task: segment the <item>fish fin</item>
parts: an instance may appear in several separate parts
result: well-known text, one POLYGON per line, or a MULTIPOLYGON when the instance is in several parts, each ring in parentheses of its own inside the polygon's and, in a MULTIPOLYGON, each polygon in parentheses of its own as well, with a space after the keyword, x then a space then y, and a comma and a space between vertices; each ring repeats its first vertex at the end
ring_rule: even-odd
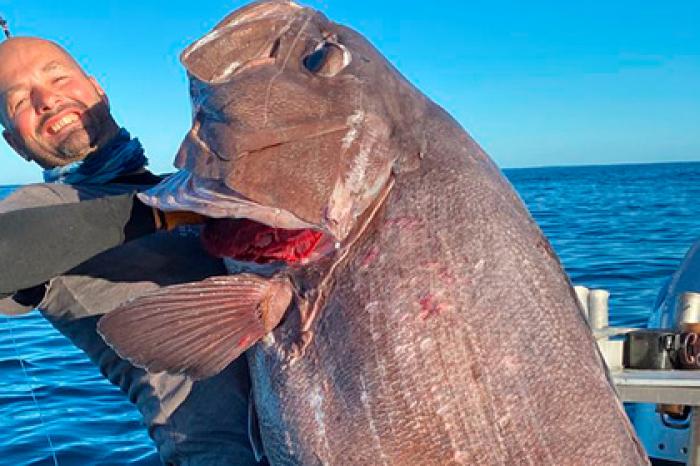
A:
POLYGON ((195 379, 207 378, 216 374, 258 341, 278 324, 291 301, 292 288, 288 279, 279 277, 265 278, 250 273, 208 278, 202 281, 165 287, 124 304, 102 317, 98 324, 98 332, 117 353, 137 366, 152 372, 184 373, 195 379))

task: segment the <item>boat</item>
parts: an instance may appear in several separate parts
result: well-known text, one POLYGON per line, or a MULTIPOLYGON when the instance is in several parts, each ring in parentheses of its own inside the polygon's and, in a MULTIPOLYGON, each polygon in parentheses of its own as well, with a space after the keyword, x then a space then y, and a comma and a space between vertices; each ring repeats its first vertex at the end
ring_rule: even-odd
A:
MULTIPOLYGON (((666 464, 687 464, 690 459, 693 412, 700 412, 687 406, 672 415, 659 409, 656 404, 642 403, 628 406, 627 410, 631 420, 650 457, 660 464, 660 460, 666 461, 666 464)), ((679 267, 660 290, 647 325, 648 328, 680 330, 683 313, 689 312, 683 296, 693 296, 687 293, 700 293, 700 239, 687 252, 679 267)), ((693 316, 691 320, 696 320, 698 316, 693 316)), ((696 375, 700 380, 700 371, 696 375)))
MULTIPOLYGON (((603 290, 589 290, 583 287, 576 287, 577 294, 608 366, 614 383, 624 403, 629 417, 653 464, 660 466, 671 466, 687 464, 700 465, 700 371, 680 369, 680 351, 688 344, 683 332, 696 332, 699 327, 691 330, 692 324, 700 324, 700 239, 688 251, 678 268, 660 289, 645 329, 609 327, 607 315, 607 292, 603 290), (655 357, 637 359, 631 345, 635 345, 647 354, 657 351, 655 357)), ((694 365, 700 370, 700 353, 694 365)))

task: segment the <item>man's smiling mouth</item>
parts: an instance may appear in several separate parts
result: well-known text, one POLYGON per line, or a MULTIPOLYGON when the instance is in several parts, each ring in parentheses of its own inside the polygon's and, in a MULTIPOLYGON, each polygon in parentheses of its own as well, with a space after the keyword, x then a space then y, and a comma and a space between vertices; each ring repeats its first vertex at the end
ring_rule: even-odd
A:
POLYGON ((50 125, 47 129, 48 134, 53 135, 59 133, 62 129, 71 124, 74 123, 80 119, 79 115, 75 113, 69 113, 61 118, 57 121, 50 125))

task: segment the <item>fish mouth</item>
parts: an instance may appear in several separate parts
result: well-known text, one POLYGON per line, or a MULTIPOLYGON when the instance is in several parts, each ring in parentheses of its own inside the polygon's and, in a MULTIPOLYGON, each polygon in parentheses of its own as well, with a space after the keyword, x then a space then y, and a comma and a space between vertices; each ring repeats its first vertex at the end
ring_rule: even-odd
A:
POLYGON ((220 181, 200 177, 186 170, 181 170, 147 191, 138 194, 141 201, 148 205, 163 211, 188 211, 197 213, 210 218, 246 218, 275 228, 292 229, 323 229, 322 227, 306 222, 290 212, 279 208, 262 205, 251 200, 230 188, 220 181))
MULTIPOLYGON (((329 118, 325 121, 309 122, 288 125, 282 128, 264 128, 239 134, 234 138, 229 138, 234 142, 222 149, 204 139, 200 135, 203 125, 199 118, 194 121, 192 128, 184 141, 199 149, 211 154, 221 160, 228 161, 243 157, 253 152, 258 152, 276 146, 316 139, 336 133, 357 133, 361 122, 357 122, 357 116, 353 114, 348 116, 329 118)), ((176 161, 177 166, 186 163, 186 151, 180 151, 176 161)))
POLYGON ((188 211, 197 213, 209 218, 204 227, 202 237, 205 248, 211 255, 262 264, 277 262, 285 262, 289 264, 305 264, 323 257, 336 248, 337 242, 332 233, 323 227, 306 222, 287 210, 258 204, 226 186, 220 181, 199 177, 183 169, 150 189, 138 194, 139 199, 145 204, 163 211, 188 211))
POLYGON ((329 236, 318 230, 312 229, 288 229, 276 228, 248 219, 236 218, 226 218, 224 219, 211 219, 206 222, 201 234, 202 242, 208 253, 215 257, 230 258, 242 262, 250 262, 263 265, 267 264, 282 263, 289 265, 305 265, 326 255, 332 248, 333 243, 329 236))

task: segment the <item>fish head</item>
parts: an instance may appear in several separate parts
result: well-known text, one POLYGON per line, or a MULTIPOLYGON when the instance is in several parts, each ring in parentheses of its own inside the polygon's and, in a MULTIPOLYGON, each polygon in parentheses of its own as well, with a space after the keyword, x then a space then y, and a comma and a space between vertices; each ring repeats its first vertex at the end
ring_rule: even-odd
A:
POLYGON ((312 228, 325 232, 339 242, 343 241, 369 206, 377 199, 391 176, 392 167, 402 149, 397 140, 397 112, 390 103, 401 80, 383 56, 359 33, 330 21, 320 12, 286 1, 256 2, 232 13, 182 53, 181 60, 189 73, 193 123, 178 152, 175 164, 181 171, 178 182, 147 197, 146 201, 159 208, 193 210, 212 217, 246 217, 275 227, 288 228, 312 228))

